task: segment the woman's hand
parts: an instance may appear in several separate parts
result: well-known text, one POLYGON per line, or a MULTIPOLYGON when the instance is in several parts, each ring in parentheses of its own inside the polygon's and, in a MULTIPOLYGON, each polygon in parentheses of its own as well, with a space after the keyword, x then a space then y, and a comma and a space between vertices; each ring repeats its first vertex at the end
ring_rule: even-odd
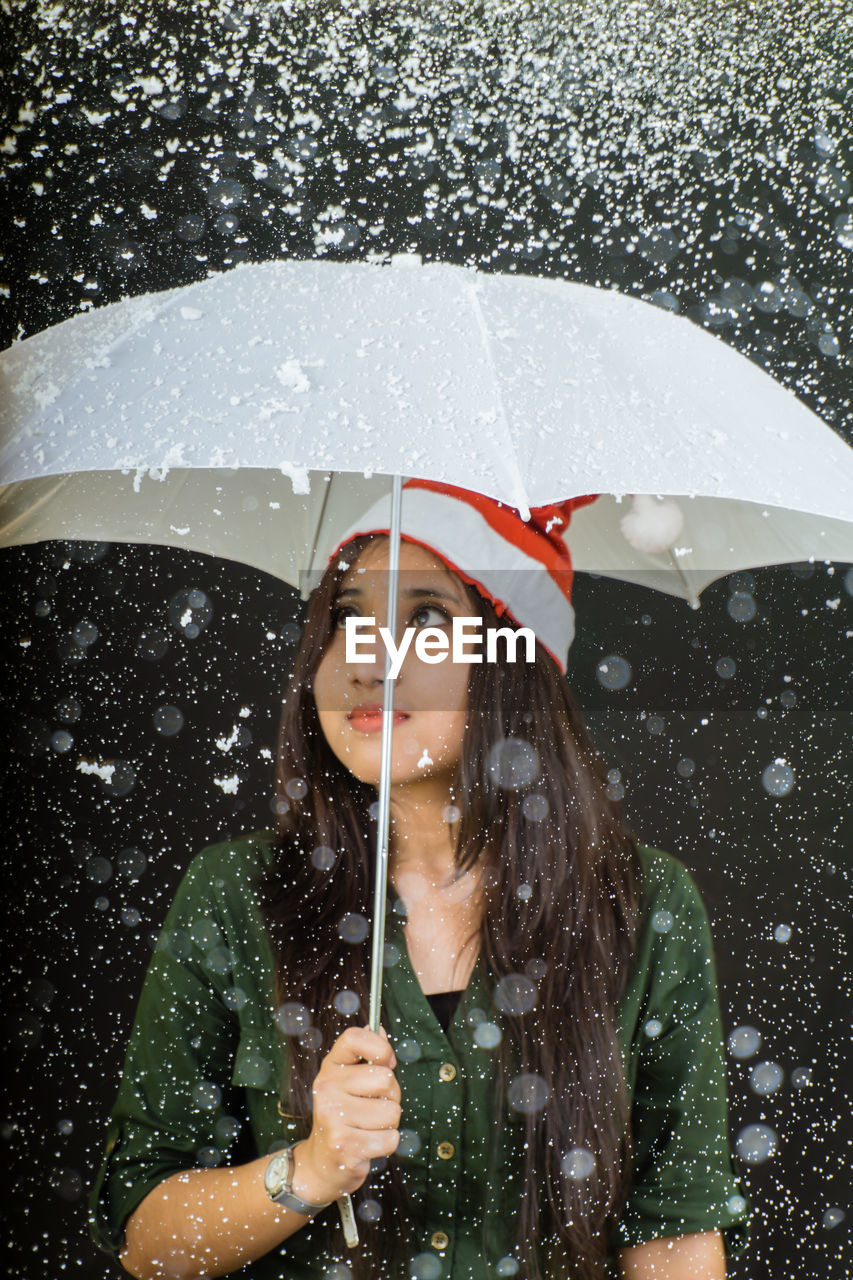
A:
POLYGON ((384 1030, 378 1035, 366 1027, 350 1027, 340 1035, 322 1062, 313 1084, 313 1124, 309 1137, 295 1148, 293 1192, 310 1203, 328 1203, 356 1190, 366 1180, 372 1159, 392 1154, 398 1146, 401 1111, 401 1090, 393 1072, 397 1058, 384 1030))

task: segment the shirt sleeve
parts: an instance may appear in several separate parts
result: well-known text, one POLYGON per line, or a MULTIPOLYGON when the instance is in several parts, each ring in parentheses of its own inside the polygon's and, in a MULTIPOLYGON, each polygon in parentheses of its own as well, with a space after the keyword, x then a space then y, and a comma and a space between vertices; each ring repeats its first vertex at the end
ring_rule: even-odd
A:
POLYGON ((146 975, 127 1052, 119 1092, 110 1117, 105 1157, 90 1197, 90 1228, 98 1245, 116 1257, 122 1248, 124 1222, 149 1191, 171 1174, 193 1167, 216 1165, 233 1134, 232 1097, 231 1079, 236 1031, 226 1000, 228 962, 203 853, 194 858, 174 898, 146 975))
POLYGON ((640 1045, 632 1111, 635 1181, 617 1232, 616 1249, 656 1238, 721 1229, 728 1258, 741 1256, 748 1242, 750 1207, 732 1167, 727 1130, 727 1100, 725 1062, 712 939, 707 913, 693 878, 679 861, 667 856, 657 892, 651 893, 643 945, 650 950, 647 995, 636 1032, 640 1045))

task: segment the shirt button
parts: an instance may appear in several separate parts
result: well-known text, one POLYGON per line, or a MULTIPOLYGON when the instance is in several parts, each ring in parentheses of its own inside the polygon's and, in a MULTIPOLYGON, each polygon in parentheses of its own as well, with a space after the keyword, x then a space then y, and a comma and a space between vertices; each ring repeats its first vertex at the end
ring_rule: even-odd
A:
POLYGON ((443 1063, 439 1069, 439 1078, 443 1081, 452 1081, 456 1076, 456 1069, 454 1065, 450 1063, 443 1063))
POLYGON ((430 1243, 437 1250, 443 1250, 449 1245, 449 1236, 444 1232, 439 1230, 433 1233, 430 1243))
POLYGON ((455 1147, 450 1141, 444 1141, 438 1144, 437 1151, 439 1158, 446 1160, 452 1158, 455 1153, 455 1147))

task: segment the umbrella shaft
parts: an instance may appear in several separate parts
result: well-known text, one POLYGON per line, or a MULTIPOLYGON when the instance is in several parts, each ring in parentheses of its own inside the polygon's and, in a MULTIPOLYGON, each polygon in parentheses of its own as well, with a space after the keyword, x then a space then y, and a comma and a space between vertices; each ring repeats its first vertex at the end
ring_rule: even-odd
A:
MULTIPOLYGON (((391 658, 386 646, 380 771, 372 944, 369 1025, 371 1030, 378 1033, 381 1019, 381 1001, 383 972, 390 819, 389 811, 394 689, 394 681, 390 676, 391 658)), ((392 488, 391 519, 389 545, 387 604, 387 625, 391 635, 397 635, 397 583, 399 567, 402 477, 394 474, 392 488)))
MULTIPOLYGON (((389 840, 389 812, 394 682, 390 675, 391 656, 386 646, 382 725, 380 780, 378 802, 378 819, 373 922, 369 1016, 369 1028, 378 1034, 381 1018, 381 997, 382 991, 389 840)), ((387 609, 387 625, 392 636, 397 634, 397 581, 399 566, 402 479, 400 475, 393 475, 389 555, 387 609)), ((347 1246, 351 1248, 358 1244, 358 1232, 350 1195, 344 1195, 337 1201, 347 1246)))

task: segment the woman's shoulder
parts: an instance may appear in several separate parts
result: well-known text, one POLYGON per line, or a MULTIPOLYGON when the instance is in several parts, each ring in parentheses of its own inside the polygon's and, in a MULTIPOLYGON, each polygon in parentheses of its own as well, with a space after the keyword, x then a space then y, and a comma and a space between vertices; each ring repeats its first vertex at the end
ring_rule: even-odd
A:
POLYGON ((239 913, 255 904, 255 886, 259 877, 269 867, 274 855, 274 834, 269 831, 257 831, 211 844, 201 849, 189 862, 174 899, 172 910, 182 914, 239 913))
POLYGON ((263 872, 270 864, 273 858, 274 834, 271 830, 261 830, 218 841, 203 848, 192 858, 186 873, 207 879, 217 876, 242 879, 245 872, 263 872))
POLYGON ((684 863, 676 856, 669 852, 654 847, 638 844, 637 849, 641 864, 646 895, 649 900, 655 899, 665 896, 693 891, 698 891, 692 874, 684 863))
POLYGON ((671 853, 649 846, 637 845, 643 875, 644 915, 645 927, 657 933, 666 933, 670 931, 669 919, 691 925, 704 933, 708 926, 708 914, 700 891, 692 873, 680 859, 671 853))

